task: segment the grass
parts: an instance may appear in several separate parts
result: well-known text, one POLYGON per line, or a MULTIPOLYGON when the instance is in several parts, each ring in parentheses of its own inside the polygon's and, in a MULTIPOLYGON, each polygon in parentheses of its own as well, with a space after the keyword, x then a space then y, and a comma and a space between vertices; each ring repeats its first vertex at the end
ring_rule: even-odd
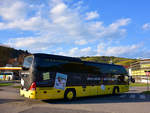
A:
MULTIPOLYGON (((146 87, 148 85, 145 83, 132 83, 131 82, 130 87, 146 87)), ((149 83, 149 85, 150 85, 150 84, 149 83)))
POLYGON ((0 83, 0 87, 5 86, 10 86, 14 83, 0 83))

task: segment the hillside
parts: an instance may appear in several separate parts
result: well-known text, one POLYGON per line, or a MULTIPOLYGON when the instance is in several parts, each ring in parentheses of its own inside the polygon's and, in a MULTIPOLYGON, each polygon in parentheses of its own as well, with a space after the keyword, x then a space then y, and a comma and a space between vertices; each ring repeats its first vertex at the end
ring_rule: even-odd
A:
POLYGON ((7 64, 11 64, 17 66, 21 65, 23 58, 25 55, 29 54, 28 51, 18 50, 16 50, 16 49, 1 45, 0 46, 0 66, 5 66, 7 64))
MULTIPOLYGON (((5 66, 7 64, 11 64, 15 66, 20 66, 22 64, 24 56, 30 54, 28 51, 18 50, 17 50, 13 48, 8 47, 0 45, 0 66, 5 66)), ((90 57, 81 57, 81 60, 86 61, 100 62, 105 63, 111 63, 111 62, 115 64, 126 66, 128 66, 126 67, 130 66, 130 64, 138 60, 136 59, 123 58, 111 56, 92 56, 90 57)))
POLYGON ((131 65, 130 64, 138 60, 136 59, 123 58, 111 56, 94 56, 92 57, 81 57, 81 60, 86 61, 100 62, 105 63, 112 63, 120 65, 127 66, 127 67, 131 65))

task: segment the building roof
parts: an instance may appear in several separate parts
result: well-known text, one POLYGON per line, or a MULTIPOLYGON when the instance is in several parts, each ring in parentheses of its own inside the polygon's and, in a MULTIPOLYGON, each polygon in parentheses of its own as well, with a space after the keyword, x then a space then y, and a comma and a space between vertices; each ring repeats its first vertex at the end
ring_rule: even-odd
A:
POLYGON ((21 70, 23 68, 19 67, 0 67, 0 70, 21 70))
POLYGON ((140 59, 140 61, 150 61, 150 59, 140 59))

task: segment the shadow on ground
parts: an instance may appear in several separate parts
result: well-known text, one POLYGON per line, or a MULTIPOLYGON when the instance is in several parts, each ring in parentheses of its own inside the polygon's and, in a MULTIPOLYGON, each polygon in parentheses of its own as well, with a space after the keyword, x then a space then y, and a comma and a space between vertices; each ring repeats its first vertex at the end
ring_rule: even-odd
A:
POLYGON ((0 104, 8 103, 13 102, 23 102, 25 100, 21 99, 0 99, 0 104))
POLYGON ((138 93, 140 94, 136 93, 137 94, 128 93, 130 94, 115 95, 107 95, 103 96, 89 97, 77 98, 76 100, 70 101, 66 101, 62 99, 60 100, 42 100, 43 102, 51 104, 98 104, 103 103, 101 104, 106 103, 106 104, 109 103, 131 103, 135 102, 133 103, 138 102, 150 102, 150 98, 149 96, 145 96, 145 98, 141 99, 138 97, 142 94, 138 93), (131 95, 134 95, 135 95, 135 99, 134 96, 131 95), (131 99, 130 97, 131 96, 131 99))
POLYGON ((84 110, 75 110, 69 109, 55 108, 41 107, 32 107, 32 108, 19 112, 20 113, 107 113, 109 112, 104 112, 102 111, 96 112, 84 110))

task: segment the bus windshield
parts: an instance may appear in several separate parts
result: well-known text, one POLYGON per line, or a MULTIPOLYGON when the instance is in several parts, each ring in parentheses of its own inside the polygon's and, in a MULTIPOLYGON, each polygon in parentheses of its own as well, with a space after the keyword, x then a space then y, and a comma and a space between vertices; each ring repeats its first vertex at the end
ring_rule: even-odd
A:
POLYGON ((32 55, 31 57, 30 55, 29 57, 27 57, 24 59, 23 68, 28 69, 29 69, 32 63, 33 59, 32 55))

